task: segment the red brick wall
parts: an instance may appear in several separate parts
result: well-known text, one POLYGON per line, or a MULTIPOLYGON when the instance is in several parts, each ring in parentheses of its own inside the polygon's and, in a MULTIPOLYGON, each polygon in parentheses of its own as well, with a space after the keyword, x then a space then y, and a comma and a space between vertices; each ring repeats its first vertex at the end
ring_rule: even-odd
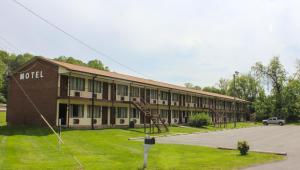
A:
POLYGON ((56 105, 58 85, 58 67, 43 60, 39 59, 34 62, 28 65, 12 75, 16 78, 10 77, 9 82, 8 96, 7 119, 8 125, 45 125, 45 124, 38 113, 17 84, 16 81, 18 81, 33 102, 48 121, 51 125, 55 125, 56 121, 56 105), (29 78, 24 80, 20 80, 20 72, 30 73, 29 78), (36 76, 36 73, 32 74, 32 72, 37 72, 35 71, 42 71, 43 78, 41 78, 40 72, 36 76), (40 78, 35 78, 37 76, 40 78))

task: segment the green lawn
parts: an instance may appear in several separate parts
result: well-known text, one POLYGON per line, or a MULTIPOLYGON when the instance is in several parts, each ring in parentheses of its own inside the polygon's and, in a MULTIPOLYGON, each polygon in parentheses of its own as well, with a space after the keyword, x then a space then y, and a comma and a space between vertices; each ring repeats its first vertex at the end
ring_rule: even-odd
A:
MULTIPOLYGON (((62 136, 65 143, 59 152, 57 142, 57 140, 54 135, 46 128, 23 127, 13 128, 4 126, 0 128, 0 169, 81 169, 76 160, 80 161, 85 169, 132 169, 134 170, 142 167, 143 159, 143 142, 129 141, 128 138, 133 137, 144 136, 141 129, 128 129, 124 130, 118 129, 94 130, 64 130, 62 136)), ((255 164, 285 159, 279 155, 251 153, 247 156, 243 157, 236 151, 228 151, 205 147, 183 145, 157 144, 150 149, 149 165, 149 169, 219 169, 217 170, 237 169, 255 164)), ((217 130, 212 127, 205 129, 193 128, 171 127, 169 133, 183 133, 210 130, 217 130)))
POLYGON ((6 113, 4 112, 0 112, 0 126, 5 126, 6 124, 6 113))
MULTIPOLYGON (((217 127, 215 127, 212 125, 206 126, 201 128, 197 128, 186 126, 175 126, 169 127, 170 131, 169 133, 162 133, 162 135, 170 134, 183 133, 188 133, 201 132, 205 132, 221 130, 232 129, 234 128, 234 124, 232 123, 228 123, 226 128, 225 128, 222 126, 221 128, 217 127)), ((262 125, 261 123, 245 122, 238 122, 236 128, 244 128, 258 126, 262 125)), ((142 133, 144 132, 144 129, 142 128, 135 128, 133 129, 128 129, 130 130, 142 133)), ((154 134, 157 135, 161 135, 159 134, 154 134)), ((150 128, 146 129, 149 130, 149 129, 150 128)), ((162 130, 164 130, 163 128, 162 130)))

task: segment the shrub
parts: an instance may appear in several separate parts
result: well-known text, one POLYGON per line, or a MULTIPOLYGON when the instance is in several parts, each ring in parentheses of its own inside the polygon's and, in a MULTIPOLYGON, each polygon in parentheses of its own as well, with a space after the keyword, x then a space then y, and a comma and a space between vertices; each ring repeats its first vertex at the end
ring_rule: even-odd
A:
POLYGON ((0 94, 0 103, 6 103, 6 101, 5 97, 0 94))
POLYGON ((209 115, 205 113, 199 113, 197 114, 196 114, 190 117, 190 118, 189 122, 190 126, 197 127, 207 126, 207 125, 211 124, 211 119, 209 115))
POLYGON ((247 142, 245 141, 239 141, 238 144, 238 150, 239 150, 241 155, 247 155, 248 152, 250 147, 249 146, 247 142))

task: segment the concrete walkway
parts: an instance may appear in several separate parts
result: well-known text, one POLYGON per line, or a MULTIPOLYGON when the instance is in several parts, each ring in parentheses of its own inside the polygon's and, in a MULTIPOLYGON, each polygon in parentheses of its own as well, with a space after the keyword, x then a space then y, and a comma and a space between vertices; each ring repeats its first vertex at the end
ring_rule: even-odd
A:
POLYGON ((194 134, 157 138, 157 143, 169 143, 180 144, 197 145, 215 147, 223 147, 236 148, 237 141, 242 140, 248 141, 250 146, 250 150, 257 150, 271 152, 287 152, 288 155, 286 160, 278 162, 247 168, 247 170, 300 170, 300 126, 272 126, 263 126, 248 128, 229 130, 213 132, 205 133, 194 134))

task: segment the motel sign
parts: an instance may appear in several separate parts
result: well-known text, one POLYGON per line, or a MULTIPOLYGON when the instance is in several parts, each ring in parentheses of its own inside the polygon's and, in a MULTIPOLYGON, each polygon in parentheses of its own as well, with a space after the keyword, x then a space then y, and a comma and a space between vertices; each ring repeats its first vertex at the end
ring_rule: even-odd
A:
POLYGON ((35 79, 40 79, 44 77, 43 75, 43 71, 41 69, 40 71, 36 71, 23 73, 20 73, 20 80, 35 79))

